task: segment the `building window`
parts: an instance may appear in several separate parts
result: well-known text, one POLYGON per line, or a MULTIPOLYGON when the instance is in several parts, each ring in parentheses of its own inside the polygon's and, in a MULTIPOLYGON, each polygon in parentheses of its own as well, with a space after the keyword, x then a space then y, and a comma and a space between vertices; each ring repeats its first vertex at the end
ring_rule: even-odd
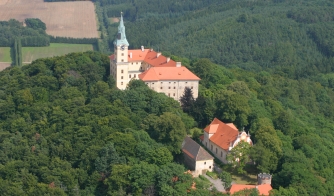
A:
POLYGON ((136 78, 136 74, 134 74, 134 78, 136 78))
POLYGON ((204 165, 206 165, 206 162, 204 162, 204 165))
POLYGON ((191 86, 191 89, 193 89, 193 86, 191 86))
POLYGON ((221 150, 221 157, 223 157, 223 152, 221 150))
POLYGON ((211 169, 211 166, 209 166, 209 169, 211 169))
POLYGON ((171 89, 171 87, 168 88, 171 89))
POLYGON ((151 84, 154 85, 154 83, 151 84))
POLYGON ((123 79, 123 76, 121 76, 121 79, 123 79))
POLYGON ((123 58, 121 61, 122 62, 124 62, 123 58))
POLYGON ((160 89, 163 89, 163 87, 160 87, 160 89))
POLYGON ((187 84, 189 82, 184 82, 187 84))
POLYGON ((170 97, 170 93, 168 93, 169 98, 170 97))
POLYGON ((173 88, 176 89, 176 87, 173 88))
POLYGON ((121 74, 122 73, 125 71, 121 70, 121 74))
POLYGON ((123 82, 121 82, 121 85, 123 85, 123 82))
POLYGON ((173 93, 173 96, 175 96, 175 93, 173 93))
POLYGON ((171 83, 170 81, 169 84, 171 83))
POLYGON ((121 53, 121 56, 124 56, 124 53, 121 53))
POLYGON ((138 62, 135 63, 138 64, 138 62))
POLYGON ((213 150, 213 146, 211 144, 211 152, 213 150))
POLYGON ((130 73, 129 78, 131 78, 131 74, 130 73))

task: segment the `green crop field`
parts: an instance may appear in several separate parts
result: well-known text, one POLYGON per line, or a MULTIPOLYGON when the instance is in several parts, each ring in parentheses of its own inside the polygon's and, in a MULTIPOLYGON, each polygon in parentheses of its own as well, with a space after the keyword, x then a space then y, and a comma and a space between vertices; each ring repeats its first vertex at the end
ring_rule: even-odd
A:
POLYGON ((89 44, 67 44, 55 43, 51 43, 49 47, 24 47, 22 48, 23 58, 23 62, 30 62, 39 58, 43 58, 57 56, 64 55, 73 52, 84 52, 86 51, 93 50, 93 45, 89 44))
POLYGON ((10 48, 8 47, 0 47, 0 62, 12 62, 10 55, 10 48))

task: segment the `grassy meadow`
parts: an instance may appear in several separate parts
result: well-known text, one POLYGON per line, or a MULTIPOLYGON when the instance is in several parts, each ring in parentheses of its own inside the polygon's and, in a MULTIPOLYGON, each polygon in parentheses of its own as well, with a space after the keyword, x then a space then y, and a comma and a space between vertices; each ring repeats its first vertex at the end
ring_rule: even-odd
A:
POLYGON ((12 62, 10 54, 10 48, 8 47, 0 47, 0 62, 12 62))
POLYGON ((74 52, 84 52, 86 51, 93 50, 93 45, 89 44, 71 44, 55 43, 51 43, 49 47, 24 47, 22 48, 23 58, 23 62, 30 62, 39 58, 43 58, 57 56, 63 55, 74 52))

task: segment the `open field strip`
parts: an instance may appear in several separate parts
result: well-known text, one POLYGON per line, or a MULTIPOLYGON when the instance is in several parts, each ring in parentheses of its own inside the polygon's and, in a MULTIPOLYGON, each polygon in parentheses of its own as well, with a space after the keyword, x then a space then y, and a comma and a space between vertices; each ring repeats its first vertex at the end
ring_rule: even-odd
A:
POLYGON ((83 52, 91 50, 93 50, 93 45, 89 44, 67 44, 55 43, 51 43, 49 47, 23 47, 22 49, 23 61, 26 62, 30 62, 39 58, 43 58, 57 56, 64 55, 73 52, 83 52))
POLYGON ((0 47, 0 62, 12 62, 10 54, 10 47, 0 47))

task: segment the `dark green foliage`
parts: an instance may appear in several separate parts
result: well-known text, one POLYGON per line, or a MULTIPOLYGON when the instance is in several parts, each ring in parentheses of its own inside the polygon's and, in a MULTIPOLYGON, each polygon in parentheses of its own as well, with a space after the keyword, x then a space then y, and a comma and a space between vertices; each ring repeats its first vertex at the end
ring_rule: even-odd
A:
POLYGON ((46 30, 46 26, 44 22, 43 23, 40 19, 36 18, 27 18, 26 20, 25 18, 25 23, 27 26, 28 27, 34 29, 41 29, 45 31, 46 30))
POLYGON ((0 46, 3 47, 10 47, 15 44, 14 43, 16 39, 20 40, 21 47, 22 46, 48 46, 50 43, 50 39, 48 35, 46 33, 44 28, 42 27, 44 23, 38 19, 26 19, 26 22, 28 22, 27 26, 25 27, 18 21, 14 19, 10 19, 7 23, 7 21, 0 21, 0 46))
POLYGON ((112 80, 109 76, 109 57, 96 52, 74 53, 65 56, 36 60, 32 64, 20 67, 16 66, 0 72, 0 140, 0 189, 4 195, 122 195, 126 194, 141 195, 162 195, 167 194, 171 191, 185 196, 193 181, 192 177, 188 174, 184 174, 185 168, 173 162, 173 153, 180 153, 180 148, 187 129, 193 128, 194 122, 192 118, 183 113, 179 103, 163 94, 159 94, 151 90, 141 81, 132 81, 127 90, 121 91, 116 89, 112 80), (146 122, 154 122, 149 130, 141 130, 146 122), (157 131, 156 135, 152 133, 153 129, 157 131))

